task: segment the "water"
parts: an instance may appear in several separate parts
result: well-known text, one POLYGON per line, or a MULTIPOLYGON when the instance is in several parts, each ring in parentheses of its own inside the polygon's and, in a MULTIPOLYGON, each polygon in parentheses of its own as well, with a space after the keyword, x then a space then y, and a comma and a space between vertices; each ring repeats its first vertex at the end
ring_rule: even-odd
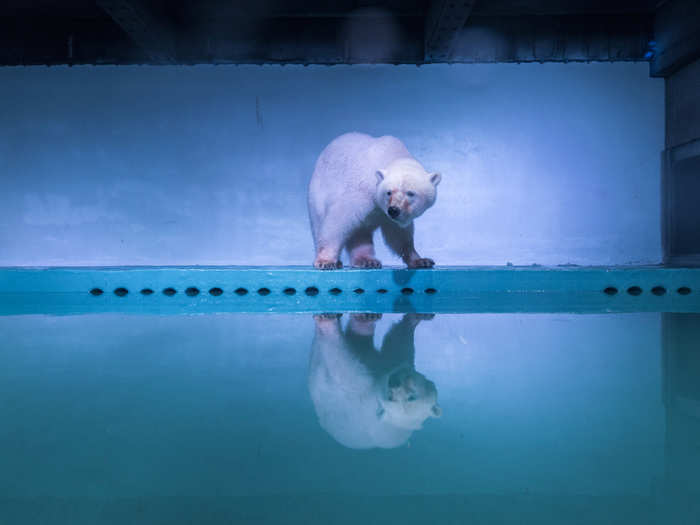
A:
POLYGON ((643 313, 639 314, 510 314, 341 316, 283 315, 148 315, 0 316, 0 524, 205 523, 501 523, 536 524, 573 523, 696 524, 700 517, 700 315, 643 313))

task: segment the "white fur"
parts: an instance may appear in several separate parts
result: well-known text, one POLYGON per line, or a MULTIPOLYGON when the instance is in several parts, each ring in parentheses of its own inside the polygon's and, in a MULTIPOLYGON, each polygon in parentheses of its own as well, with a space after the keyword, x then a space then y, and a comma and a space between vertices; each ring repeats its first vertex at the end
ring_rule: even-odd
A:
POLYGON ((413 221, 435 202, 436 187, 440 180, 440 174, 429 173, 413 158, 400 140, 392 136, 374 137, 360 133, 348 133, 337 138, 326 147, 319 157, 309 185, 308 200, 311 225, 316 251, 315 267, 326 269, 340 267, 340 251, 347 248, 352 266, 375 268, 381 266, 374 256, 372 233, 380 227, 387 244, 410 267, 432 267, 433 260, 421 258, 413 246, 413 221), (394 219, 389 216, 389 207, 400 209, 400 215, 394 219))
POLYGON ((375 323, 364 323, 351 319, 344 334, 339 319, 327 319, 317 316, 309 373, 309 391, 321 427, 343 446, 356 449, 398 447, 407 441, 415 430, 419 430, 426 419, 440 416, 441 410, 437 402, 437 392, 434 384, 415 370, 413 360, 413 330, 416 324, 405 320, 395 325, 394 344, 385 341, 381 353, 370 347, 375 323), (367 336, 366 348, 352 344, 353 333, 367 336), (389 385, 389 378, 398 371, 403 385, 392 388, 389 385), (384 352, 399 356, 388 363, 381 358, 384 352), (404 385, 410 385, 410 392, 416 399, 407 400, 409 392, 404 385))

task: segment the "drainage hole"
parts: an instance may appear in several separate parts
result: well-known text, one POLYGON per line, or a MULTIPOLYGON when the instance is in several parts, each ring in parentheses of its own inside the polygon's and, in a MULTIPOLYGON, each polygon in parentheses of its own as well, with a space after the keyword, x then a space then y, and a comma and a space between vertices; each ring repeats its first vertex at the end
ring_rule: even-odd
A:
POLYGON ((98 296, 103 294, 103 290, 99 288, 94 288, 90 290, 90 294, 94 296, 98 296))
POLYGON ((290 296, 296 294, 296 292, 295 288, 289 287, 284 289, 283 293, 290 296))
POLYGON ((310 296, 314 296, 318 294, 319 293, 319 289, 317 287, 311 286, 312 287, 307 287, 305 290, 306 295, 310 296))
POLYGON ((270 289, 264 287, 257 290, 258 294, 262 296, 266 296, 266 295, 270 294, 270 289))
POLYGON ((240 296, 246 295, 248 292, 249 291, 245 288, 240 287, 235 290, 235 293, 240 296))
POLYGON ((608 287, 607 287, 603 290, 605 294, 610 295, 610 296, 615 295, 618 293, 618 289, 615 287, 610 286, 608 287))
POLYGON ((377 290, 377 293, 383 294, 387 293, 387 290, 383 288, 381 288, 377 290))
POLYGON ((401 291, 402 294, 407 295, 413 294, 414 290, 412 288, 408 287, 404 288, 401 291))
POLYGON ((172 296, 176 294, 177 293, 175 289, 171 287, 170 287, 163 289, 163 294, 165 294, 167 296, 172 296))
POLYGON ((359 295, 364 293, 364 289, 360 288, 357 288, 353 290, 354 293, 359 295))
POLYGON ((652 294, 656 295, 657 296, 661 296, 665 294, 666 292, 666 288, 662 286, 656 286, 651 289, 652 294))
POLYGON ((145 288, 140 291, 140 293, 143 295, 150 295, 154 293, 155 292, 151 289, 149 288, 145 288))
POLYGON ((677 293, 679 293, 681 295, 687 295, 691 293, 691 289, 689 287, 683 286, 679 288, 678 287, 677 293))
POLYGON ((632 286, 627 289, 627 293, 634 296, 638 296, 642 293, 642 289, 638 286, 632 286))
POLYGON ((126 288, 120 287, 114 290, 115 295, 119 296, 120 297, 126 296, 128 294, 128 290, 126 288))
POLYGON ((210 295, 215 296, 219 296, 223 294, 223 290, 221 288, 217 287, 214 287, 209 290, 210 295))
POLYGON ((196 287, 188 287, 185 291, 186 295, 187 295, 191 297, 198 295, 200 292, 196 287))
POLYGON ((329 290, 329 293, 333 295, 339 295, 342 291, 342 290, 336 287, 329 290))
POLYGON ((426 294, 431 294, 431 295, 436 293, 438 291, 434 288, 426 288, 425 291, 426 294))

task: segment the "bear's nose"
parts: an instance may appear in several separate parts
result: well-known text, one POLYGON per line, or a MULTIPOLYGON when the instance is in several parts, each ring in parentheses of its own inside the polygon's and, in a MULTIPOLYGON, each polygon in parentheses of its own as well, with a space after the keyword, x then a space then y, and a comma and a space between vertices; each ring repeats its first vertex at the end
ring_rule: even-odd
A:
POLYGON ((387 211, 389 216, 394 219, 398 217, 400 214, 400 210, 399 208, 394 206, 390 206, 387 211))

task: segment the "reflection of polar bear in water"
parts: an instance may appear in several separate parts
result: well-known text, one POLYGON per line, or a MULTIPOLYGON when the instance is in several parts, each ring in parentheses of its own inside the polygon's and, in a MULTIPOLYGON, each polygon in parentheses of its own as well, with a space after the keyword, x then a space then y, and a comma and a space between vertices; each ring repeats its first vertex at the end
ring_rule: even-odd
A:
POLYGON ((375 322, 381 315, 363 314, 352 314, 344 333, 341 328, 340 315, 315 316, 316 330, 312 348, 309 378, 309 390, 321 426, 342 445, 351 448, 393 448, 405 443, 414 431, 420 428, 427 417, 440 417, 441 410, 437 403, 437 393, 435 385, 414 369, 414 331, 421 319, 430 318, 424 315, 406 314, 400 322, 395 323, 385 336, 380 353, 375 349, 373 341, 375 322))

